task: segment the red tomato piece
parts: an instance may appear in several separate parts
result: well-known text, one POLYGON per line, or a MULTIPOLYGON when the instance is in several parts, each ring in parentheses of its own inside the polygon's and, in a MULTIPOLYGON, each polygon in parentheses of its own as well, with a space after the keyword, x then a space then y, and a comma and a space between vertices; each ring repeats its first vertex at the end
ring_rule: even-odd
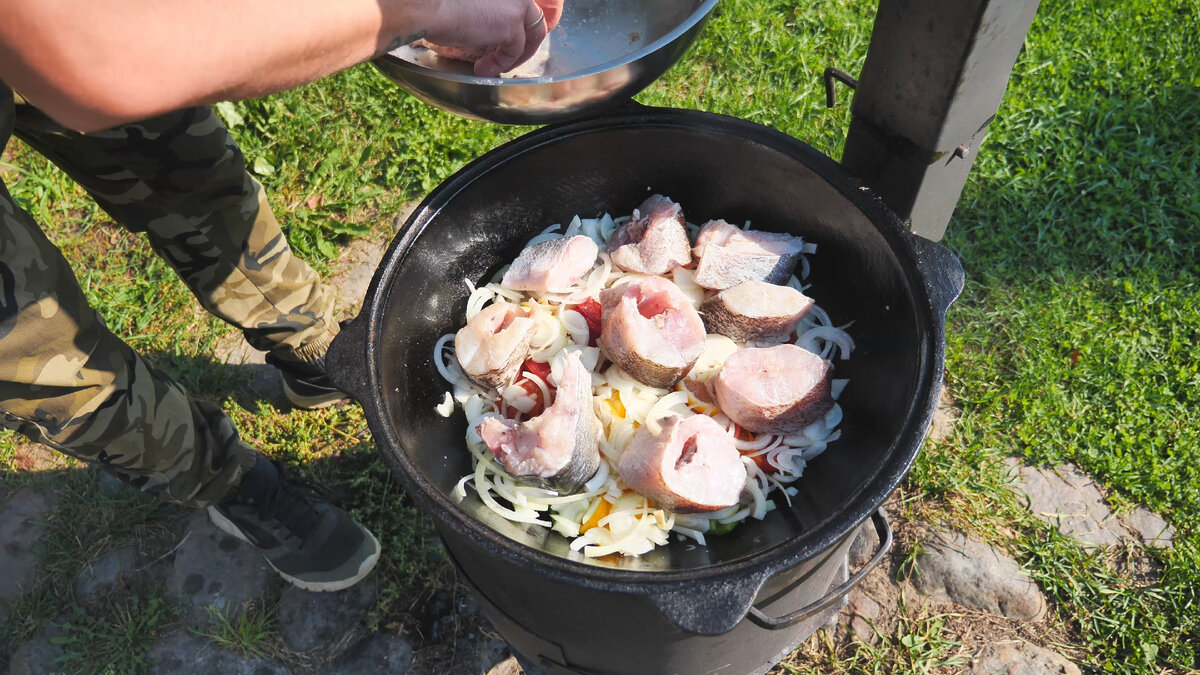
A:
POLYGON ((598 338, 600 334, 602 309, 600 304, 594 298, 587 298, 585 301, 570 308, 582 315, 587 324, 589 332, 589 346, 596 346, 598 338))
MULTIPOLYGON (((523 390, 526 394, 534 399, 535 403, 528 413, 519 413, 516 418, 519 421, 540 415, 546 408, 547 402, 541 388, 534 382, 526 377, 522 377, 515 384, 523 390)), ((541 379, 551 392, 556 388, 549 381, 551 370, 549 363, 544 363, 527 359, 523 364, 521 369, 522 373, 529 373, 541 379)))
MULTIPOLYGON (((767 460, 767 452, 759 455, 751 457, 761 471, 765 473, 776 473, 777 469, 767 460)), ((754 439, 754 434, 735 424, 733 426, 734 436, 737 440, 744 441, 749 441, 754 439)), ((748 455, 753 452, 758 452, 753 450, 739 451, 744 455, 748 455)))
POLYGON ((522 365, 522 370, 530 373, 538 377, 549 386, 551 386, 548 380, 551 372, 551 368, 549 362, 538 362, 528 358, 522 365))

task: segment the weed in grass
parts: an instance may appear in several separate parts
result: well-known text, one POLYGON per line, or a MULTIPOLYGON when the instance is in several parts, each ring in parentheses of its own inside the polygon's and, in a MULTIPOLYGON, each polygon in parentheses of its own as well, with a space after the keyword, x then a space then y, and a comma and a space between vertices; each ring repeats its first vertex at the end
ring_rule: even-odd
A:
POLYGON ((273 643, 276 621, 275 607, 261 603, 250 603, 234 612, 223 611, 213 606, 208 607, 211 628, 207 630, 191 630, 196 634, 210 639, 221 647, 241 654, 265 659, 274 656, 277 650, 273 643))
POLYGON ((147 669, 146 652, 159 633, 172 619, 172 612, 168 603, 157 595, 146 597, 133 595, 105 605, 106 609, 101 615, 90 614, 77 606, 71 613, 69 619, 62 627, 65 635, 51 640, 63 647, 65 655, 55 663, 72 672, 105 673, 115 674, 141 672, 147 669))

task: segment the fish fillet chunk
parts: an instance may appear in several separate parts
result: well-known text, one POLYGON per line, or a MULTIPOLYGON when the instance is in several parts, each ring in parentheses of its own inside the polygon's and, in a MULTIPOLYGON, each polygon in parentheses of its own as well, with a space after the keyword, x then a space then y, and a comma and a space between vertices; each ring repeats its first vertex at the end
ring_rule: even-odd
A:
POLYGON ((654 436, 645 425, 638 429, 621 457, 618 470, 626 484, 661 508, 680 513, 710 512, 729 507, 737 503, 746 480, 747 472, 730 434, 706 414, 686 417, 673 416, 663 420, 660 433, 654 436))
POLYGON ((577 352, 567 352, 562 376, 552 405, 540 415, 520 424, 508 419, 492 416, 483 419, 476 429, 487 447, 510 475, 529 483, 565 494, 577 492, 598 470, 600 461, 599 446, 602 428, 593 408, 591 375, 577 352))
POLYGON ((422 47, 430 49, 440 57, 450 59, 473 63, 481 59, 485 56, 494 51, 494 47, 490 47, 470 49, 437 44, 424 39, 421 39, 411 44, 415 47, 422 47))
POLYGON ((667 274, 676 268, 691 263, 691 247, 682 208, 670 199, 657 194, 648 198, 634 211, 632 219, 621 226, 612 237, 607 249, 615 265, 624 271, 646 274, 667 274))
POLYGON ((588 237, 580 235, 569 237, 557 238, 530 246, 524 249, 503 276, 501 283, 504 287, 519 291, 556 292, 566 291, 592 268, 598 253, 598 245, 588 237))
POLYGON ((809 313, 815 301, 792 287, 777 285, 761 281, 745 281, 721 291, 701 304, 699 311, 708 332, 724 335, 738 342, 775 343, 786 341, 797 323, 809 313))
POLYGON ((686 374, 699 357, 705 342, 704 325, 696 309, 674 283, 658 276, 636 281, 629 281, 601 292, 601 331, 597 344, 607 358, 640 382, 654 387, 669 388, 686 374))
POLYGON ((699 261, 695 273, 695 283, 705 288, 719 290, 731 287, 743 281, 754 280, 782 284, 792 275, 803 251, 804 243, 802 239, 788 234, 753 230, 745 231, 723 220, 714 220, 705 224, 699 232, 693 254, 699 261))
POLYGON ((519 305, 501 301, 488 306, 469 321, 455 336, 455 350, 458 361, 469 378, 484 387, 499 388, 511 383, 519 372, 521 365, 530 354, 530 344, 535 328, 535 323, 519 305))
POLYGON ((743 349, 728 357, 711 385, 721 411, 741 427, 757 433, 795 433, 821 418, 834 404, 831 394, 831 363, 810 352, 790 343, 772 347, 743 349))

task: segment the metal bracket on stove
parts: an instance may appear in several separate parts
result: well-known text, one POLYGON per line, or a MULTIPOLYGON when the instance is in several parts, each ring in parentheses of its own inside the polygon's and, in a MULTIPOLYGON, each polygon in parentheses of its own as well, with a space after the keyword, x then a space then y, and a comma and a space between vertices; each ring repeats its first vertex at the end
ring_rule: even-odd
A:
POLYGON ((835 82, 841 82, 847 86, 852 90, 856 89, 858 81, 847 73, 837 68, 829 67, 824 70, 823 79, 825 84, 827 108, 832 108, 836 106, 837 102, 835 82))

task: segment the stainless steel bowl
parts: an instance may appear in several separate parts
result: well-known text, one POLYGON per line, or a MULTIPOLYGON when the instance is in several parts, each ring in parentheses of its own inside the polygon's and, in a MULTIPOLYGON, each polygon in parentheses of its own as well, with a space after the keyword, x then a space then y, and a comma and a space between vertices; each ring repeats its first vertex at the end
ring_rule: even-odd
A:
POLYGON ((405 46, 375 59, 372 63, 387 77, 418 98, 441 109, 468 118, 510 124, 545 124, 584 116, 630 98, 658 78, 678 60, 695 39, 718 0, 567 0, 561 22, 528 66, 509 76, 487 78, 474 76, 469 64, 441 59, 425 49, 405 46))

